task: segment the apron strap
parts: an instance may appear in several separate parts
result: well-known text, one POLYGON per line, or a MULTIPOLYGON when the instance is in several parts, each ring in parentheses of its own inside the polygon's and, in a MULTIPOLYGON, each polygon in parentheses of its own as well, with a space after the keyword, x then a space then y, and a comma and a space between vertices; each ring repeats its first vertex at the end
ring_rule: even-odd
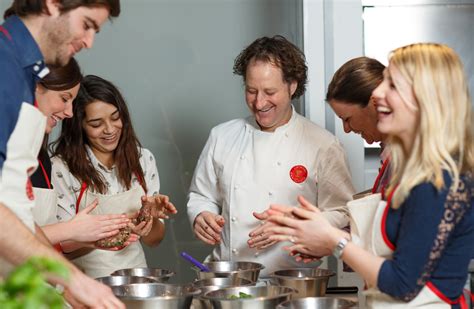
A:
POLYGON ((382 237, 385 243, 391 250, 395 251, 396 247, 391 241, 388 236, 386 232, 386 222, 388 214, 388 212, 391 206, 391 201, 394 194, 398 186, 397 185, 389 195, 387 199, 387 205, 386 205, 382 216, 381 223, 381 231, 382 237))
POLYGON ((83 195, 87 187, 87 186, 86 182, 82 182, 81 189, 79 196, 76 203, 76 208, 75 213, 77 214, 79 210, 79 206, 83 195))
POLYGON ((137 172, 134 172, 135 175, 138 181, 142 187, 146 194, 146 191, 143 180, 137 172))
POLYGON ((42 162, 38 159, 39 164, 42 170, 44 178, 46 182, 48 189, 51 189, 51 183, 47 173, 42 162))
MULTIPOLYGON (((383 175, 389 163, 389 158, 387 158, 383 163, 381 168, 377 176, 373 186, 372 191, 373 194, 377 193, 377 189, 379 186, 382 179, 382 175, 383 175)), ((384 184, 381 185, 384 187, 384 184)))

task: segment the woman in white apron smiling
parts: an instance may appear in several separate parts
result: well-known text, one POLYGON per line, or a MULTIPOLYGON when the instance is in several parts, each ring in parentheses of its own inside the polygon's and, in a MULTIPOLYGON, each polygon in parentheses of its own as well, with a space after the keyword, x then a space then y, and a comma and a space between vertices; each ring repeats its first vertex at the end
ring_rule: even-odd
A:
MULTIPOLYGON (((143 204, 151 208, 151 218, 136 225, 131 224, 132 232, 140 237, 148 245, 158 245, 164 237, 164 226, 163 219, 170 213, 176 213, 176 209, 169 201, 167 196, 159 195, 159 178, 154 157, 147 149, 142 148, 134 132, 126 104, 121 94, 113 84, 97 76, 89 75, 83 79, 78 96, 74 102, 74 117, 64 121, 60 137, 55 143, 56 147, 52 161, 52 181, 58 194, 58 217, 60 221, 69 220, 93 201, 98 200, 98 206, 90 212, 96 214, 127 214, 131 218, 135 218, 143 204)), ((127 233, 121 232, 121 240, 110 241, 110 247, 126 246, 117 250, 80 249, 74 253, 79 256, 72 261, 92 277, 106 276, 118 269, 147 266, 143 250, 140 242, 127 243, 127 233)))
POLYGON ((37 84, 36 95, 38 109, 47 116, 45 141, 38 157, 39 167, 31 177, 35 199, 36 203, 33 212, 35 222, 40 226, 47 237, 56 248, 61 251, 60 243, 72 241, 83 242, 93 242, 105 237, 113 236, 119 232, 119 228, 125 227, 130 220, 124 215, 95 216, 87 214, 98 204, 95 203, 83 211, 81 215, 67 222, 57 224, 57 195, 51 184, 51 164, 47 149, 47 141, 48 135, 58 122, 73 115, 72 103, 77 95, 82 77, 78 63, 73 57, 65 67, 51 67, 49 74, 37 84))
POLYGON ((384 80, 372 93, 376 101, 379 121, 377 127, 381 132, 389 135, 391 166, 391 179, 386 191, 353 201, 348 204, 352 219, 350 235, 331 226, 314 206, 303 198, 299 199, 302 208, 293 209, 290 216, 282 216, 281 212, 288 212, 287 206, 273 205, 269 211, 272 215, 269 220, 280 225, 265 231, 275 240, 292 240, 295 244, 285 249, 316 256, 331 252, 350 266, 364 278, 369 288, 366 292, 368 308, 466 308, 466 301, 462 293, 467 277, 468 264, 474 253, 474 154, 473 121, 471 101, 461 61, 454 51, 445 45, 422 43, 399 48, 392 52, 389 64, 384 73, 384 80))

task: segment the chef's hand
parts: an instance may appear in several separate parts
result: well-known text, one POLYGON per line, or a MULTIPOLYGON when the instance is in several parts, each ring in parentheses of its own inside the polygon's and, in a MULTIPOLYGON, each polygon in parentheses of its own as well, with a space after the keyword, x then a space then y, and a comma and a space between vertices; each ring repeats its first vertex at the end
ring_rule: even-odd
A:
POLYGON ((220 215, 215 214, 208 211, 202 211, 196 218, 193 225, 193 230, 195 235, 201 240, 206 243, 210 245, 215 245, 220 243, 222 230, 225 223, 225 219, 220 215))
POLYGON ((168 219, 170 214, 176 214, 177 210, 174 205, 170 202, 169 197, 165 195, 158 194, 153 196, 142 196, 141 200, 142 202, 142 206, 150 207, 151 211, 151 215, 155 218, 168 219))
POLYGON ((130 219, 124 214, 116 214, 98 215, 90 214, 98 205, 97 198, 94 202, 81 211, 69 221, 65 223, 67 227, 64 232, 70 233, 69 240, 80 242, 92 242, 118 234, 120 228, 124 228, 130 223, 130 219))
POLYGON ((270 233, 263 233, 268 227, 276 225, 273 223, 266 220, 272 215, 291 216, 291 212, 294 207, 288 206, 279 205, 273 209, 268 209, 261 213, 253 212, 254 217, 260 220, 260 225, 249 233, 250 238, 247 242, 250 248, 263 249, 267 248, 273 245, 279 241, 269 239, 270 233))

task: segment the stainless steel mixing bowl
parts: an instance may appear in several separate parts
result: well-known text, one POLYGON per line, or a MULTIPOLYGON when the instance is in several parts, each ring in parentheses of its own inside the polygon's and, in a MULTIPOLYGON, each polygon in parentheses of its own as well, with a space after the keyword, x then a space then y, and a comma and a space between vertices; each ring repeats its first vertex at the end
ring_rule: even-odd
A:
POLYGON ((333 271, 325 269, 315 268, 296 268, 292 269, 288 269, 276 271, 270 275, 273 283, 283 286, 288 286, 298 291, 293 297, 294 298, 324 296, 326 292, 327 285, 330 277, 336 275, 333 271))
POLYGON ((139 283, 154 283, 158 282, 158 281, 152 278, 133 276, 105 276, 107 277, 102 277, 94 279, 106 285, 111 286, 115 286, 128 284, 139 283))
POLYGON ((130 268, 128 269, 121 269, 116 271, 111 274, 113 276, 130 276, 147 277, 159 282, 167 282, 171 277, 175 275, 174 271, 158 268, 130 268))
POLYGON ((161 283, 143 283, 139 284, 133 284, 118 286, 112 286, 111 288, 114 294, 125 304, 128 309, 153 309, 151 308, 169 309, 173 308, 186 309, 190 308, 193 297, 200 294, 200 290, 190 285, 180 285, 161 283))
POLYGON ((249 280, 253 282, 257 282, 260 271, 265 268, 263 265, 255 262, 239 261, 234 262, 230 261, 220 261, 216 262, 212 262, 204 263, 210 270, 209 272, 200 271, 198 268, 194 268, 196 272, 199 279, 204 279, 217 277, 220 278, 229 277, 234 278, 241 278, 249 280))
MULTIPOLYGON (((201 290, 200 296, 202 296, 206 293, 212 291, 228 287, 247 286, 252 286, 256 284, 249 280, 241 278, 235 277, 229 277, 227 278, 210 278, 198 280, 194 281, 192 285, 201 290)), ((202 297, 194 297, 192 303, 193 309, 199 309, 212 308, 210 301, 205 299, 202 297)))
POLYGON ((287 287, 277 286, 260 286, 256 287, 236 287, 220 289, 206 293, 203 297, 211 302, 213 308, 218 309, 274 309, 278 304, 291 299, 291 296, 294 291, 293 289, 287 287), (240 293, 244 293, 251 296, 251 298, 235 299, 231 299, 232 296, 239 296, 240 293))
POLYGON ((277 309, 339 309, 358 308, 356 303, 348 300, 339 298, 321 297, 305 297, 307 298, 302 298, 286 301, 277 306, 277 309))

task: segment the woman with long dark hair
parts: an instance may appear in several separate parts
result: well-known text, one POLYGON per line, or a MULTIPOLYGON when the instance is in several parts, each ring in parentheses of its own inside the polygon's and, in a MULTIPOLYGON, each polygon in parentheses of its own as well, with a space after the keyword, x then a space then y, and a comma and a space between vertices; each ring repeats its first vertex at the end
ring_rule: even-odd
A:
MULTIPOLYGON (((176 213, 176 209, 166 196, 158 194, 160 186, 158 172, 153 154, 148 150, 142 147, 134 131, 126 103, 119 91, 112 83, 97 76, 89 75, 84 78, 73 108, 74 117, 64 121, 60 137, 55 143, 56 148, 52 159, 53 167, 52 180, 60 195, 58 202, 58 219, 63 222, 73 217, 90 202, 98 199, 98 206, 91 212, 97 214, 114 214, 125 213, 135 220, 142 206, 149 210, 149 215, 143 222, 132 224, 133 233, 140 236, 146 245, 158 245, 164 237, 164 219, 171 213, 176 213)), ((105 276, 120 268, 147 267, 141 243, 133 243, 119 251, 88 250, 72 261, 93 277, 105 276)), ((129 236, 128 231, 103 246, 120 246, 129 236)))

